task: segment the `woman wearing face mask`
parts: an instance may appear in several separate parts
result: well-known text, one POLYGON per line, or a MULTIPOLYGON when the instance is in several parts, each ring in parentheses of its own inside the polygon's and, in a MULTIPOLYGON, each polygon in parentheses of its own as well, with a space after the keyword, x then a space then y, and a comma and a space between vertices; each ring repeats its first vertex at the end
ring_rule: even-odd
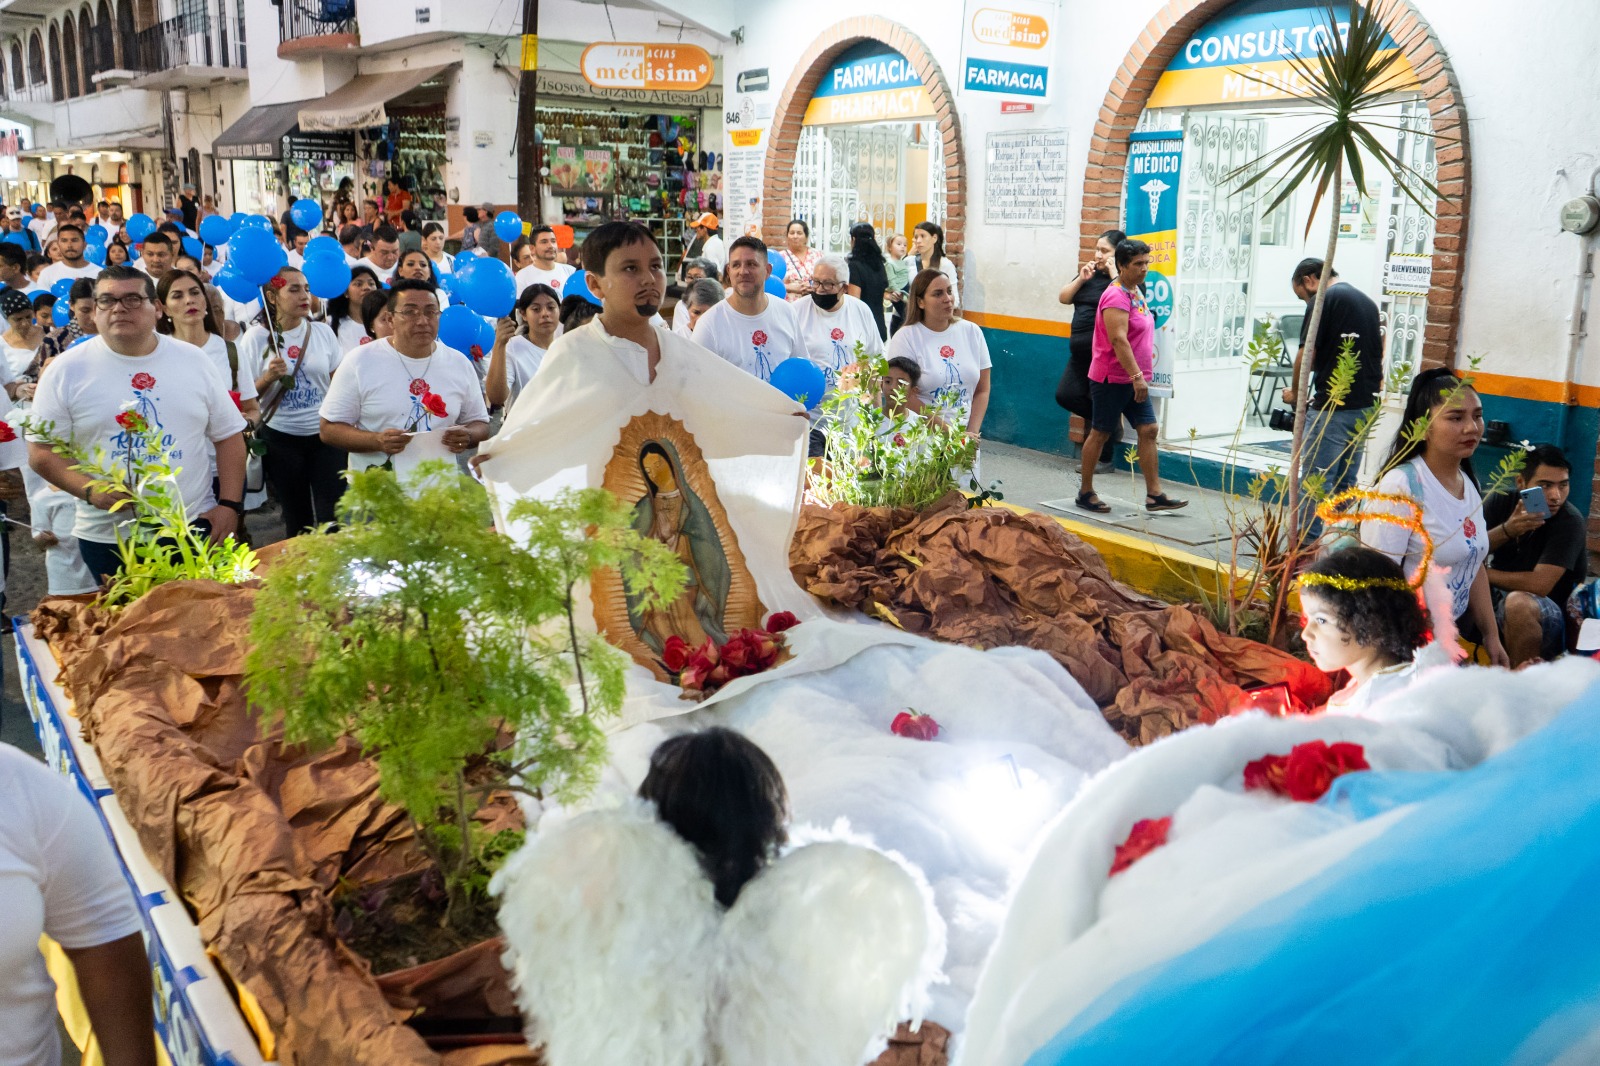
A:
POLYGON ((497 324, 495 341, 484 380, 485 395, 490 408, 510 408, 538 370, 547 350, 555 338, 559 322, 560 298, 552 287, 536 282, 519 295, 512 316, 501 319, 497 324))
POLYGON ((365 297, 380 288, 376 273, 368 267, 358 266, 352 269, 352 278, 345 294, 331 299, 328 305, 328 325, 333 329, 342 349, 346 351, 358 346, 368 337, 362 308, 365 297))
POLYGON ((287 535, 293 537, 335 519, 334 508, 345 487, 343 474, 349 459, 345 452, 321 441, 320 407, 345 349, 329 325, 310 321, 312 298, 304 274, 292 268, 283 268, 266 286, 266 308, 261 319, 239 341, 241 356, 255 377, 263 413, 261 436, 267 445, 263 461, 266 478, 282 508, 287 535))
POLYGON ((872 311, 864 302, 845 291, 851 280, 850 267, 841 255, 828 254, 820 257, 813 268, 811 293, 792 304, 797 327, 810 359, 824 370, 828 391, 833 391, 840 370, 858 361, 857 344, 865 354, 878 355, 883 352, 883 340, 879 335, 872 311))
MULTIPOLYGON (((1121 230, 1108 230, 1097 239, 1094 256, 1061 289, 1058 297, 1059 303, 1073 307, 1068 364, 1058 384, 1055 398, 1058 405, 1083 419, 1087 426, 1092 417, 1088 372, 1091 361, 1095 321, 1100 299, 1112 281, 1116 245, 1126 238, 1121 230)), ((1120 442, 1122 429, 1120 421, 1109 443, 1113 446, 1120 442)), ((1108 455, 1100 466, 1109 470, 1111 461, 1108 455)))
POLYGON ((157 288, 157 298, 162 310, 158 331, 195 346, 205 353, 230 392, 236 396, 241 413, 253 424, 259 419, 260 412, 254 376, 234 343, 226 340, 214 314, 206 288, 198 275, 190 271, 174 269, 162 279, 157 288))

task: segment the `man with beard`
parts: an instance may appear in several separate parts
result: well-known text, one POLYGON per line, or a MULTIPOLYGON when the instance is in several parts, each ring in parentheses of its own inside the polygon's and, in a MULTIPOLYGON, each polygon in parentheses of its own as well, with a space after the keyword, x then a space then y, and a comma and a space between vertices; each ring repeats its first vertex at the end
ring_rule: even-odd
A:
POLYGON ((784 298, 768 294, 764 287, 772 271, 765 244, 757 237, 741 236, 730 245, 727 266, 732 291, 726 300, 705 311, 694 329, 694 340, 733 364, 766 381, 778 364, 791 357, 807 357, 807 351, 797 327, 793 311, 784 298))
POLYGON ((45 268, 38 281, 39 286, 50 291, 56 283, 64 279, 97 278, 103 269, 85 259, 86 244, 82 228, 72 223, 67 223, 58 227, 56 234, 57 247, 60 253, 60 261, 45 268))

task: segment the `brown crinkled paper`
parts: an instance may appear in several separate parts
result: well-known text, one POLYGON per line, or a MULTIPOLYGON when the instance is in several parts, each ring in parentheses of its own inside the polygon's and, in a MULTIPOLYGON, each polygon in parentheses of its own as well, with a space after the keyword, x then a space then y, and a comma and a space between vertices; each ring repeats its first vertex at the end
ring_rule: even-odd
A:
POLYGON ((964 498, 952 495, 926 511, 805 505, 791 550, 791 567, 798 582, 813 594, 934 639, 981 648, 1020 644, 1046 652, 1063 665, 1101 708, 1108 722, 1132 743, 1142 744, 1192 725, 1224 717, 1238 701, 1243 686, 1284 682, 1309 707, 1326 702, 1329 679, 1312 665, 1256 641, 1224 635, 1193 605, 1171 606, 1116 583, 1096 550, 1049 518, 990 507, 968 509, 964 498))
MULTIPOLYGON (((286 1066, 530 1066, 539 1060, 526 1046, 505 1044, 435 1053, 403 1021, 418 1009, 437 1017, 513 1016, 516 1012, 495 940, 435 963, 374 979, 367 964, 336 939, 328 893, 338 881, 357 886, 383 883, 426 867, 403 811, 378 797, 376 769, 348 739, 321 753, 283 744, 279 728, 263 734, 240 689, 254 589, 186 580, 158 588, 116 615, 80 601, 46 600, 32 619, 62 667, 62 683, 148 856, 179 894, 226 973, 257 999, 276 1040, 276 1056, 286 1066)), ((509 817, 503 797, 477 816, 499 825, 509 817)))

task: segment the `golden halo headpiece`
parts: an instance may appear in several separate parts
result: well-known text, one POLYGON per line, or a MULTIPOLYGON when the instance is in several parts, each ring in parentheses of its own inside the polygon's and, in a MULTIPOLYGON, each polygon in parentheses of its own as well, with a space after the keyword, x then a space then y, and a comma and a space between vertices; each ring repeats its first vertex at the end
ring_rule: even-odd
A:
POLYGON ((1421 587, 1429 571, 1434 552, 1434 543, 1423 523, 1423 511, 1418 502, 1408 495, 1383 493, 1367 489, 1353 488, 1336 494, 1319 505, 1315 514, 1326 524, 1374 521, 1402 527, 1417 535, 1422 544, 1421 559, 1415 574, 1409 581, 1390 577, 1376 578, 1357 578, 1309 573, 1300 575, 1297 580, 1300 585, 1325 585, 1345 591, 1355 591, 1366 588, 1384 587, 1413 592, 1421 587), (1410 512, 1410 518, 1395 514, 1388 510, 1343 510, 1348 504, 1361 502, 1380 503, 1404 508, 1410 512))

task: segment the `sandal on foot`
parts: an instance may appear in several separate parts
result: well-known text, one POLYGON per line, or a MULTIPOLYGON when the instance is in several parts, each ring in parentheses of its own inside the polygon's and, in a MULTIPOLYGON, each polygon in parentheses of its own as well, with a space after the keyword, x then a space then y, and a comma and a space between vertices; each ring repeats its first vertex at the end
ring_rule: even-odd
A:
POLYGON ((1147 494, 1145 507, 1147 511, 1166 511, 1180 509, 1187 506, 1188 500, 1174 500, 1162 493, 1157 494, 1147 494))
POLYGON ((1099 499, 1095 492, 1080 493, 1076 497, 1075 503, 1078 508, 1097 513, 1105 514, 1111 512, 1112 508, 1099 499))

